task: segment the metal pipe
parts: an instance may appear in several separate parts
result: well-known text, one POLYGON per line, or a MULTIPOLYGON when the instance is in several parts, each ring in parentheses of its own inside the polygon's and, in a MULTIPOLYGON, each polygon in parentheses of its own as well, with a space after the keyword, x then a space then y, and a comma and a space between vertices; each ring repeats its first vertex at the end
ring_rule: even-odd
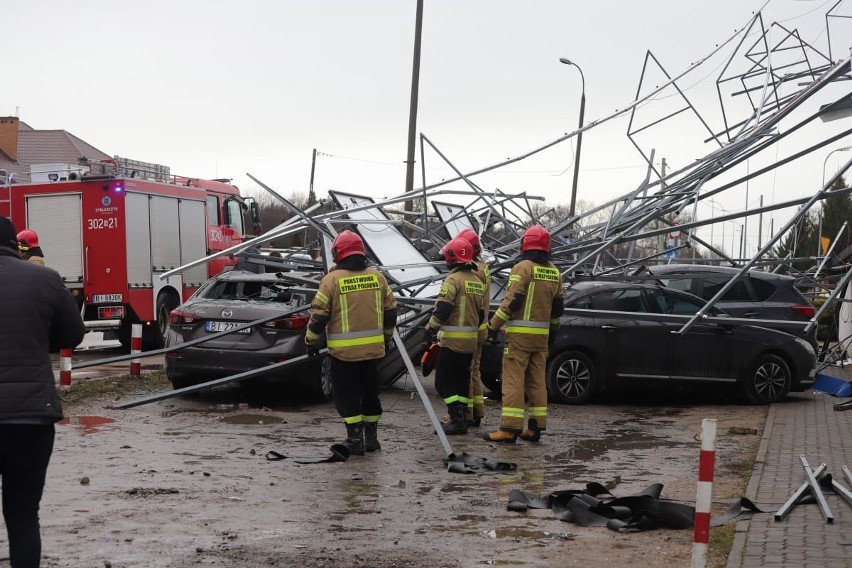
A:
MULTIPOLYGON (((801 485, 776 513, 774 517, 775 521, 781 521, 790 513, 792 509, 806 494, 809 488, 809 483, 807 481, 801 485)), ((818 479, 824 476, 827 467, 824 462, 813 471, 814 476, 818 479)))
POLYGON ((832 524, 834 519, 833 515, 822 492, 817 479, 810 467, 803 453, 800 458, 804 471, 806 477, 808 481, 810 491, 815 498, 822 514, 828 524, 832 524))

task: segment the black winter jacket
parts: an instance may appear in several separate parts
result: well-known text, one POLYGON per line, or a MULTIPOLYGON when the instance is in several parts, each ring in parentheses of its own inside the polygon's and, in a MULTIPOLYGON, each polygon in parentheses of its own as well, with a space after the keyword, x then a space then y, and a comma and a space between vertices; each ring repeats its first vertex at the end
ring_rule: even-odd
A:
POLYGON ((55 386, 53 369, 49 353, 62 348, 74 348, 82 341, 84 330, 82 319, 73 299, 56 271, 23 260, 11 249, 0 246, 0 421, 29 421, 53 423, 64 416, 55 386))

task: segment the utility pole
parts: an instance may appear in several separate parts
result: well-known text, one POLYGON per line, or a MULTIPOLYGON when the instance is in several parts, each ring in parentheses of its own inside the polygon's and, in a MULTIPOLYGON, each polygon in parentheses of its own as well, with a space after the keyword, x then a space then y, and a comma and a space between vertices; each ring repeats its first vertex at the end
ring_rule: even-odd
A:
POLYGON ((314 190, 314 178, 315 170, 316 156, 317 152, 314 147, 312 155, 312 161, 310 179, 309 185, 308 206, 312 205, 316 202, 316 198, 314 190))
MULTIPOLYGON (((413 191, 413 185, 416 139, 416 129, 419 87, 419 78, 421 51, 421 40, 423 9, 423 0, 417 0, 416 9, 415 37, 413 61, 409 116, 406 178, 405 189, 406 193, 413 191)), ((405 210, 414 210, 413 201, 406 201, 405 210)), ((425 201, 423 205, 425 211, 426 206, 425 201)))

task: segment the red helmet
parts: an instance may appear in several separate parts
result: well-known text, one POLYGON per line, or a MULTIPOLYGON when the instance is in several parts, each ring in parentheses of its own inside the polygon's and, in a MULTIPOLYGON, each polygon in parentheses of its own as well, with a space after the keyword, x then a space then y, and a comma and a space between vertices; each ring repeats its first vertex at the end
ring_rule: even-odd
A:
POLYGON ((473 261, 473 248, 469 241, 459 236, 448 242, 442 250, 445 260, 448 265, 463 263, 468 263, 473 261))
POLYGON ((25 251, 29 250, 31 248, 39 247, 38 235, 35 231, 27 229, 19 232, 17 235, 18 246, 20 250, 25 251))
POLYGON ((480 254, 482 250, 479 237, 477 233, 473 229, 467 228, 460 232, 457 236, 465 239, 472 245, 473 249, 473 256, 480 254))
POLYGON ((533 250, 537 250, 550 253, 551 239, 550 233, 545 228, 540 225, 535 225, 526 229, 521 240, 521 252, 533 250))
POLYGON ((366 256, 364 244, 360 236, 350 230, 345 230, 337 235, 332 244, 332 259, 336 263, 356 254, 366 256))

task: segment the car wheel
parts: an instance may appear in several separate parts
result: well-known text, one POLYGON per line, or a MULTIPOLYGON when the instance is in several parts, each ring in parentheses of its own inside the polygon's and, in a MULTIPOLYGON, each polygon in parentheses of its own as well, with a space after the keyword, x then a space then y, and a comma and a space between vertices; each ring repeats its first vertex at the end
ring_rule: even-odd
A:
POLYGON ((157 330, 156 338, 157 346, 161 348, 165 346, 165 340, 169 324, 169 313, 173 310, 177 308, 179 304, 179 300, 176 294, 172 291, 163 291, 158 295, 156 304, 157 330))
POLYGON ((599 380, 596 368, 592 360, 582 352, 576 351, 566 351, 555 356, 550 362, 547 368, 546 382, 550 399, 554 402, 565 404, 586 404, 599 388, 599 380))
POLYGON ((786 397, 791 387, 791 372, 786 362, 778 356, 770 354, 766 354, 759 357, 756 362, 750 368, 748 373, 743 380, 743 393, 749 404, 764 405, 779 401, 786 397))
POLYGON ((323 357, 317 377, 309 386, 311 396, 318 401, 323 402, 330 401, 333 397, 333 387, 331 373, 331 358, 327 356, 323 357))

